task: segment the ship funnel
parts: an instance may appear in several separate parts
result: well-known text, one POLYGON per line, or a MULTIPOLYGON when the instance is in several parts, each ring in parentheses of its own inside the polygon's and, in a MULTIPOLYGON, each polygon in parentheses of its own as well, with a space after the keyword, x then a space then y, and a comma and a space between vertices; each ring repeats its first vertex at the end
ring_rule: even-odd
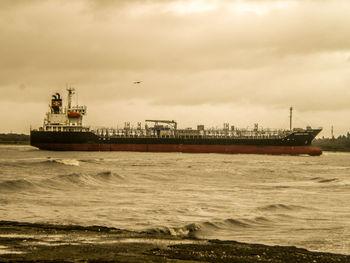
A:
POLYGON ((52 113, 58 114, 59 112, 60 114, 62 103, 62 98, 61 100, 60 95, 61 94, 57 93, 53 95, 52 96, 51 105, 52 113))

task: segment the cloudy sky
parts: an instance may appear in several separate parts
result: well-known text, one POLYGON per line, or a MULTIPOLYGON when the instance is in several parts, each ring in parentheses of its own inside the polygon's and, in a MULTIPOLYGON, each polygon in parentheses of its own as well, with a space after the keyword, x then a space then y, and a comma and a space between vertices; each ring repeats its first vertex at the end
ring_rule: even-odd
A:
POLYGON ((74 101, 88 106, 87 125, 122 126, 125 121, 133 123, 147 119, 173 119, 179 121, 179 127, 194 127, 198 124, 204 124, 208 127, 221 127, 224 122, 240 127, 253 127, 254 122, 263 127, 288 128, 289 107, 294 106, 294 126, 303 127, 307 125, 324 128, 322 135, 329 136, 332 124, 336 135, 350 131, 350 1, 344 1, 257 1, 195 0, 181 1, 151 0, 147 1, 77 0, 70 1, 56 0, 0 0, 0 132, 29 132, 30 124, 34 127, 41 125, 52 93, 57 92, 65 93, 66 84, 76 87, 78 94, 74 101), (139 85, 133 81, 142 81, 139 85))

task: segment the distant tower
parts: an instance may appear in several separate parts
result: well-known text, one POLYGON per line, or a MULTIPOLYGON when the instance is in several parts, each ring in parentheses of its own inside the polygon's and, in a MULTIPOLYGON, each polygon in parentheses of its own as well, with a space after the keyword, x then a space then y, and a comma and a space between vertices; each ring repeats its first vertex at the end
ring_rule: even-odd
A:
POLYGON ((334 139, 334 129, 332 124, 331 129, 331 138, 334 139))
POLYGON ((224 123, 224 130, 229 130, 229 123, 224 123))
POLYGON ((292 115, 293 107, 290 107, 290 117, 289 115, 290 119, 290 130, 292 130, 292 115))

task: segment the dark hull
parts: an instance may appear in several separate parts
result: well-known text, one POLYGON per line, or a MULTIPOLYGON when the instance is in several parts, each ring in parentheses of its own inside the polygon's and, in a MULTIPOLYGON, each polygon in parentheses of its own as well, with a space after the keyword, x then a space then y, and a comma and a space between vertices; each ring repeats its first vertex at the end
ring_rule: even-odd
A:
POLYGON ((318 134, 319 130, 315 130, 300 135, 292 134, 284 138, 233 138, 172 138, 110 137, 106 137, 98 136, 91 132, 59 132, 31 131, 31 145, 46 150, 69 151, 127 151, 150 152, 173 152, 196 153, 217 153, 240 154, 269 154, 282 155, 280 154, 293 155, 307 154, 310 155, 318 155, 322 154, 322 150, 310 146, 312 140, 318 134))
POLYGON ((317 148, 309 146, 264 146, 242 145, 188 145, 166 144, 89 144, 65 144, 55 143, 57 144, 39 143, 33 146, 35 146, 41 149, 63 151, 127 151, 150 152, 172 152, 195 153, 216 153, 239 154, 262 154, 285 155, 297 155, 306 154, 315 156, 323 154, 321 150, 317 148))

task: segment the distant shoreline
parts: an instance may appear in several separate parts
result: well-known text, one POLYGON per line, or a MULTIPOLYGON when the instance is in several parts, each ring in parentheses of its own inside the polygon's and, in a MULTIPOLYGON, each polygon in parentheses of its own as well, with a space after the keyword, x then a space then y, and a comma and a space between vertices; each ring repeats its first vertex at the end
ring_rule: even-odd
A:
POLYGON ((30 142, 28 141, 0 141, 0 145, 30 145, 30 142))
POLYGON ((343 152, 350 152, 350 137, 349 135, 347 136, 340 136, 337 138, 322 138, 316 139, 312 142, 312 146, 320 148, 324 151, 343 152))
POLYGON ((9 133, 7 134, 0 134, 0 145, 29 145, 30 143, 30 135, 23 134, 9 133))

